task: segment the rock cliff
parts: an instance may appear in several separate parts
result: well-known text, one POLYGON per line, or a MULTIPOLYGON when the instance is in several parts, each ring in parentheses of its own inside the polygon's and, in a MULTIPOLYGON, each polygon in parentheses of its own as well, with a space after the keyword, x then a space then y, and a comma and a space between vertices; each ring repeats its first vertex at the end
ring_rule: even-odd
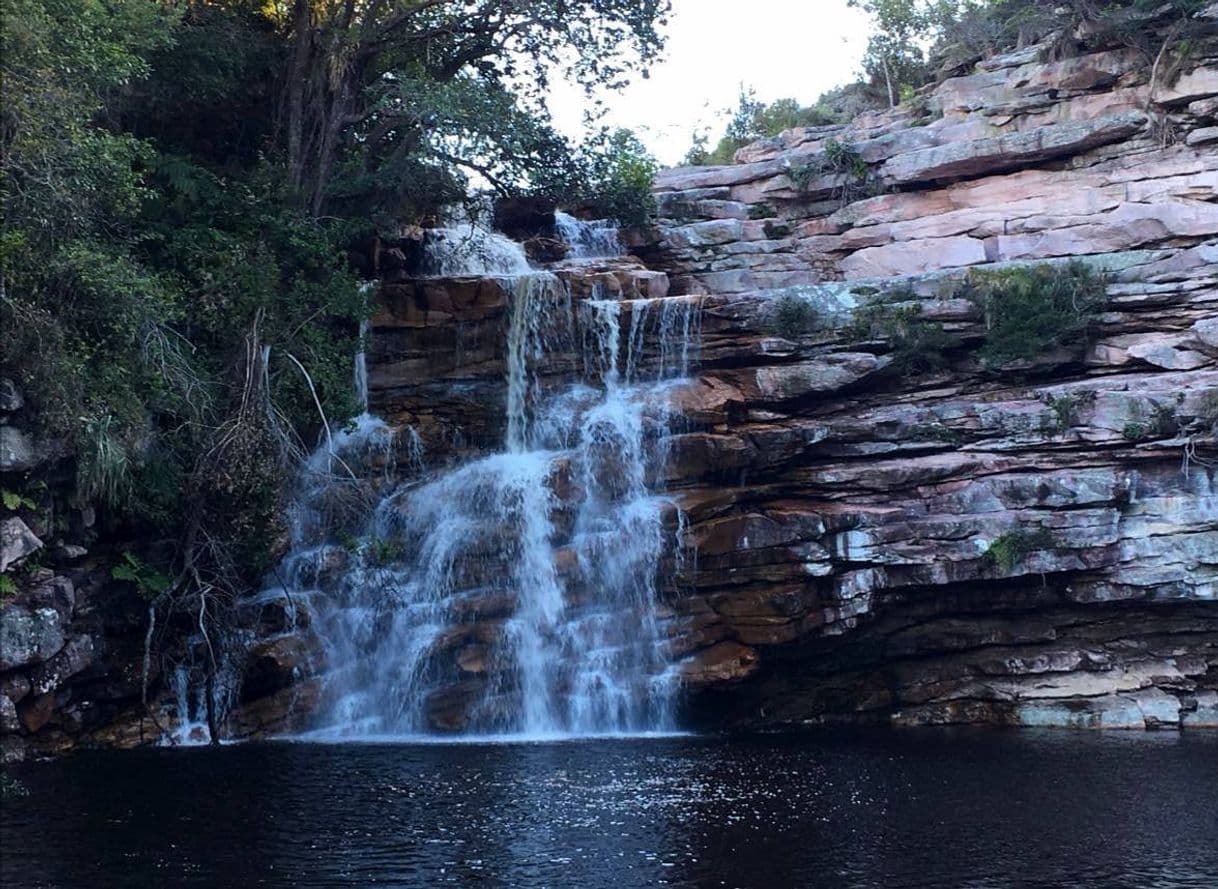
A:
POLYGON ((683 404, 692 427, 675 447, 671 483, 680 489, 697 558, 673 607, 695 653, 691 681, 706 688, 695 709, 711 723, 758 725, 875 718, 903 723, 985 722, 1078 726, 1214 726, 1218 724, 1218 503, 1214 488, 1218 389, 1218 46, 1211 39, 1192 68, 1170 83, 1149 84, 1150 68, 1134 50, 1115 47, 1048 63, 1035 46, 986 60, 891 111, 863 115, 848 125, 794 130, 742 149, 731 166, 665 170, 658 179, 659 237, 639 251, 671 277, 673 293, 703 294, 703 367, 683 404), (1087 349, 986 371, 976 355, 986 324, 976 303, 954 298, 970 271, 1071 259, 1108 272, 1108 302, 1087 349), (895 344, 823 320, 887 294, 915 306, 945 334, 944 366, 916 375, 894 370, 895 344), (803 301, 822 322, 809 329, 790 301, 803 301))

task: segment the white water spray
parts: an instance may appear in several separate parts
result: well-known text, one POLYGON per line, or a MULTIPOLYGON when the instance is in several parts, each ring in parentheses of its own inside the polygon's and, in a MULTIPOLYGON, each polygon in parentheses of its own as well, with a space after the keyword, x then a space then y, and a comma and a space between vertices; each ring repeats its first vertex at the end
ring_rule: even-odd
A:
POLYGON ((620 256, 625 253, 620 238, 619 226, 611 220, 582 220, 562 211, 555 211, 555 228, 559 238, 567 244, 569 249, 567 257, 573 259, 603 258, 620 256))

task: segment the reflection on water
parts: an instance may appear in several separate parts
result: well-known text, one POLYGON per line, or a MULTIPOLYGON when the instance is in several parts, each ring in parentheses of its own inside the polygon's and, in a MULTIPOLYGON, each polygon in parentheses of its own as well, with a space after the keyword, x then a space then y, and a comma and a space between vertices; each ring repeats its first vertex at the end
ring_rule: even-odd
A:
POLYGON ((83 754, 55 763, 26 765, 13 772, 32 794, 4 802, 0 865, 3 886, 498 886, 960 887, 1207 887, 1218 886, 1218 736, 1208 735, 953 731, 857 732, 743 739, 659 738, 532 744, 438 746, 271 744, 224 748, 83 754))

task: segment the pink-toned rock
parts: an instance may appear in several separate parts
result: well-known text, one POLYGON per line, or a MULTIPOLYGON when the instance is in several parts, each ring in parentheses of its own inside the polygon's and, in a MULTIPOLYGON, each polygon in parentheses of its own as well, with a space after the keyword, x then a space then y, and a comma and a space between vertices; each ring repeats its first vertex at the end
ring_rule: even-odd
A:
POLYGON ((859 250, 841 261, 841 270, 847 279, 886 277, 901 275, 914 275, 934 270, 963 267, 985 263, 988 258, 984 241, 969 237, 953 237, 910 241, 859 250))
POLYGON ((759 665, 759 657, 752 647, 731 641, 723 641, 715 644, 682 661, 679 668, 683 683, 692 688, 704 687, 743 680, 755 672, 759 665))

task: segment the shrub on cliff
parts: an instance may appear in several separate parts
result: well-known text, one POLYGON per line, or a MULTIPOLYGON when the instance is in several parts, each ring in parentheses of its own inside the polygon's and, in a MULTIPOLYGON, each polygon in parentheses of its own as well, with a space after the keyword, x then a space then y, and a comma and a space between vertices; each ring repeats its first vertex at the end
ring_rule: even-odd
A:
POLYGON ((813 127, 842 122, 846 118, 831 107, 823 98, 810 106, 802 106, 796 99, 784 98, 767 104, 758 100, 752 90, 741 89, 737 106, 732 112, 724 132, 712 148, 709 144, 709 134, 705 130, 696 134, 683 162, 688 165, 724 165, 732 163, 736 151, 757 140, 775 136, 784 131, 796 127, 813 127))
POLYGON ((1052 552, 1058 545, 1052 533, 1044 527, 1029 528, 1015 527, 999 536, 990 543, 983 556, 984 560, 995 567, 1001 574, 1009 574, 1029 555, 1039 552, 1052 552))
POLYGON ((619 129, 606 137, 603 145, 597 148, 588 164, 590 183, 582 203, 590 207, 597 216, 614 219, 625 226, 643 226, 654 215, 656 208, 653 186, 658 164, 631 130, 619 129))
POLYGON ((915 376, 943 368, 948 364, 947 350, 953 345, 953 340, 941 325, 924 317, 923 308, 910 291, 898 289, 878 296, 855 310, 846 331, 849 338, 857 342, 872 339, 886 340, 890 348, 890 370, 902 376, 915 376))
POLYGON ((768 308, 767 317, 767 326, 777 335, 787 339, 795 339, 803 335, 814 331, 823 321, 817 307, 809 300, 794 293, 785 293, 773 301, 768 308))
POLYGON ((977 270, 970 273, 954 295, 974 301, 983 312, 986 327, 985 342, 978 354, 984 368, 997 369, 1013 363, 1031 363, 1056 349, 1079 354, 1094 331, 1099 315, 1106 302, 1106 277, 1083 262, 1073 261, 1066 264, 1046 264, 995 270, 977 270))

